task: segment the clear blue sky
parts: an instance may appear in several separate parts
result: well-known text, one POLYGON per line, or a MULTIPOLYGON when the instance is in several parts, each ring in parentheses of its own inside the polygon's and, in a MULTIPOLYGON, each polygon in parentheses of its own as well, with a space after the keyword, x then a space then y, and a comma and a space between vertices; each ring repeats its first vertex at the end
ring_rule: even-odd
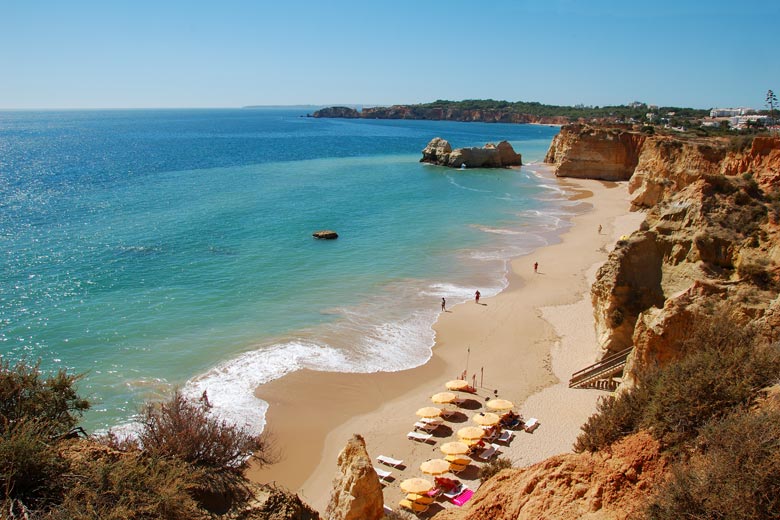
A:
POLYGON ((274 0, 173 1, 121 0, 0 0, 0 108, 201 107, 234 107, 255 104, 381 104, 425 102, 440 99, 492 98, 570 105, 624 104, 636 100, 667 106, 751 106, 762 109, 767 89, 780 93, 779 0, 680 0, 674 1, 538 0, 492 1, 432 0, 406 1, 274 0))

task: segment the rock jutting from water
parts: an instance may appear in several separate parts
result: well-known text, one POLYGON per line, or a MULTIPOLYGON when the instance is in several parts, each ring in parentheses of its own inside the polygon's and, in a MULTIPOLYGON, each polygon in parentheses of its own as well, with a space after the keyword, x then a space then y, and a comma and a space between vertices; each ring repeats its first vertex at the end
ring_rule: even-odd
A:
POLYGON ((455 168, 503 168, 522 165, 521 155, 515 152, 512 146, 506 141, 502 141, 496 145, 492 143, 488 143, 483 147, 460 148, 453 150, 449 142, 437 136, 430 141, 422 152, 423 156, 420 162, 428 163, 455 168))
POLYGON ((315 232, 311 235, 315 238, 320 239, 325 239, 330 240, 338 238, 338 232, 331 230, 320 230, 315 232))

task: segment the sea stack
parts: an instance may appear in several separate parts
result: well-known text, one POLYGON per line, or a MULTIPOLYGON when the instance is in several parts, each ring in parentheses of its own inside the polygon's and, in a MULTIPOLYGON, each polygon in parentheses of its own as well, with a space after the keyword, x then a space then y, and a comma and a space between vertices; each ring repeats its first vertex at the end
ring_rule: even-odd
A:
POLYGON ((338 232, 331 230, 322 230, 316 231, 311 235, 315 238, 320 239, 325 239, 330 240, 338 238, 338 232))
POLYGON ((452 150, 450 143, 438 136, 430 141, 422 153, 424 157, 419 161, 454 168, 506 168, 512 166, 522 166, 521 155, 515 152, 511 144, 506 141, 502 141, 497 145, 488 142, 484 147, 460 148, 452 150))

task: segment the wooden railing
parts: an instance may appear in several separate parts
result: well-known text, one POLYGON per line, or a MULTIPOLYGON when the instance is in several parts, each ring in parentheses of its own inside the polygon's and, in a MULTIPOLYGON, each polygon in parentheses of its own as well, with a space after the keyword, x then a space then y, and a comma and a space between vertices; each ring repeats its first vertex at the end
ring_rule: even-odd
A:
POLYGON ((618 385, 611 379, 616 375, 621 372, 627 361, 627 358, 634 347, 630 347, 622 351, 604 358, 596 363, 574 373, 569 382, 569 388, 597 388, 613 390, 618 385))

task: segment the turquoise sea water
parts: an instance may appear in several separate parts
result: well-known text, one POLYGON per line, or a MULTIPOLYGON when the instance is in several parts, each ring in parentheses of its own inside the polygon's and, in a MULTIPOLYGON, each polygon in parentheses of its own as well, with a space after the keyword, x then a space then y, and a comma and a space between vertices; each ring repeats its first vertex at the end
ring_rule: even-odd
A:
POLYGON ((84 421, 91 430, 126 423, 144 399, 160 396, 176 385, 197 396, 206 388, 217 410, 236 421, 262 428, 265 406, 251 395, 255 386, 302 367, 340 371, 401 370, 427 361, 442 295, 452 304, 469 299, 477 287, 486 297, 504 288, 506 260, 552 241, 574 210, 549 179, 536 175, 533 163, 518 170, 449 170, 419 163, 420 151, 432 137, 442 136, 459 148, 507 138, 528 162, 541 160, 557 127, 424 121, 329 120, 300 117, 302 112, 291 110, 199 110, 0 112, 0 354, 11 359, 41 360, 45 370, 61 366, 86 375, 79 388, 95 405, 84 421), (326 227, 340 232, 337 241, 312 240, 311 232, 326 227))

